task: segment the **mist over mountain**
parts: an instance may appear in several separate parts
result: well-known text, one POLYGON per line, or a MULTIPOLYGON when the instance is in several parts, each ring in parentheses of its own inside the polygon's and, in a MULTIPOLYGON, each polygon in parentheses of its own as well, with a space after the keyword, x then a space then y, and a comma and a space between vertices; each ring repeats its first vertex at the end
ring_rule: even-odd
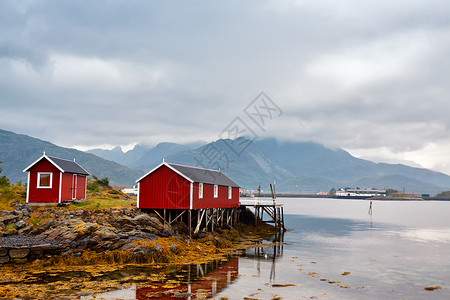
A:
POLYGON ((127 162, 129 166, 133 166, 145 171, 150 170, 159 164, 163 158, 169 162, 216 169, 220 169, 246 189, 254 189, 261 184, 266 191, 270 183, 277 181, 277 190, 281 192, 310 193, 321 191, 328 191, 332 188, 347 187, 376 188, 380 189, 391 188, 412 193, 424 193, 435 194, 441 191, 450 189, 450 176, 426 169, 397 164, 375 163, 371 161, 357 158, 342 149, 331 149, 317 143, 309 142, 280 142, 273 138, 251 141, 244 138, 239 138, 235 140, 220 140, 195 148, 183 148, 182 144, 162 143, 140 155, 136 155, 138 152, 134 149, 127 152, 128 156, 135 155, 136 160, 127 162), (243 151, 234 149, 236 144, 247 145, 243 151))
POLYGON ((101 158, 97 156, 74 149, 61 147, 46 141, 20 134, 18 134, 8 131, 0 130, 0 161, 3 161, 2 167, 4 172, 1 174, 7 176, 13 184, 20 180, 24 183, 27 181, 27 174, 21 171, 43 155, 44 150, 48 155, 70 160, 74 159, 92 175, 95 175, 100 178, 109 177, 111 185, 124 185, 128 186, 133 185, 135 180, 144 173, 125 167, 115 162, 101 158))
POLYGON ((427 193, 433 195, 441 191, 450 190, 450 176, 426 169, 397 164, 375 163, 368 160, 360 159, 341 149, 331 149, 317 143, 309 142, 280 142, 273 138, 251 141, 244 138, 233 140, 220 139, 208 144, 195 143, 191 144, 161 143, 154 147, 138 144, 132 149, 124 153, 119 146, 109 150, 96 149, 85 152, 57 146, 49 142, 8 131, 0 130, 0 159, 4 173, 13 183, 19 180, 26 182, 26 174, 21 171, 42 155, 43 151, 50 155, 68 159, 74 159, 93 175, 100 177, 108 177, 113 185, 133 185, 136 179, 162 162, 163 158, 169 162, 220 170, 232 178, 245 189, 256 189, 259 184, 267 191, 270 183, 276 182, 278 192, 313 193, 343 187, 377 188, 378 189, 391 188, 410 193, 427 193), (239 148, 235 145, 245 146, 239 148))

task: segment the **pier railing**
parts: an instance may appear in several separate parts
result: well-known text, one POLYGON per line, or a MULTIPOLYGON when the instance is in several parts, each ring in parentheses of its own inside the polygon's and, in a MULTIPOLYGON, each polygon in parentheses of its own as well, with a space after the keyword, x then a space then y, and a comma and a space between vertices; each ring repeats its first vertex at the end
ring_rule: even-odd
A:
POLYGON ((249 198, 245 199, 241 198, 239 201, 240 205, 247 206, 266 205, 274 205, 276 204, 275 200, 268 198, 249 198))
POLYGON ((267 198, 261 198, 252 198, 246 199, 240 198, 240 206, 252 210, 254 214, 255 218, 255 224, 256 226, 261 223, 272 223, 277 228, 284 230, 286 229, 284 225, 284 217, 283 204, 277 204, 275 199, 267 198))

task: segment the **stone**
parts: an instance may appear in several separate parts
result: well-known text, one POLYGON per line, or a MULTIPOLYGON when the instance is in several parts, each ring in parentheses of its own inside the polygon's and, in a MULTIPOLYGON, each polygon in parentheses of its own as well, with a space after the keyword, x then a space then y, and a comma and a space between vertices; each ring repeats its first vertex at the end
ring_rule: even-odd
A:
POLYGON ((51 219, 45 223, 40 227, 43 229, 44 229, 44 231, 54 226, 56 222, 55 219, 51 219))
POLYGON ((24 264, 28 261, 27 258, 14 258, 10 260, 13 261, 11 262, 18 264, 24 264))
POLYGON ((15 212, 13 213, 17 216, 18 216, 19 219, 22 219, 23 215, 22 211, 18 209, 17 209, 13 211, 15 212))
POLYGON ((16 223, 15 224, 18 230, 19 229, 24 228, 26 226, 26 222, 23 220, 21 220, 16 223))
POLYGON ((33 227, 30 225, 28 225, 18 231, 20 235, 21 234, 27 234, 33 230, 33 227))
POLYGON ((6 225, 8 225, 14 223, 18 218, 18 216, 14 215, 8 215, 6 216, 1 218, 0 221, 4 223, 6 225))
POLYGON ((17 230, 13 228, 14 229, 10 229, 4 232, 3 231, 3 236, 7 236, 14 235, 17 233, 17 230))
POLYGON ((5 256, 8 254, 8 249, 6 248, 0 248, 0 257, 5 256))
POLYGON ((4 223, 0 221, 0 229, 5 229, 6 227, 4 223))
POLYGON ((10 261, 10 257, 8 256, 1 256, 0 259, 0 264, 7 263, 10 261))
POLYGON ((144 214, 142 214, 137 216, 133 219, 138 225, 145 226, 151 226, 157 229, 158 230, 162 230, 163 228, 163 224, 157 218, 149 216, 150 215, 144 214))
POLYGON ((24 258, 30 253, 30 249, 28 248, 14 248, 9 250, 9 256, 14 259, 14 258, 18 258, 19 259, 24 258))
POLYGON ((118 238, 117 234, 108 228, 100 228, 100 229, 94 232, 91 236, 91 238, 95 238, 98 240, 107 240, 111 239, 118 238))

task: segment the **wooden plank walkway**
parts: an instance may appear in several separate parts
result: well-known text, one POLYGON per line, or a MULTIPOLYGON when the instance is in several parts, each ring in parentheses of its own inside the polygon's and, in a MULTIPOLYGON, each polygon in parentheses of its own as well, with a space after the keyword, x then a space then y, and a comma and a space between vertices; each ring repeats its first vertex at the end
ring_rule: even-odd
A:
POLYGON ((253 208, 253 212, 255 216, 255 226, 258 226, 261 222, 273 224, 274 227, 284 230, 286 230, 284 223, 284 211, 283 204, 277 204, 275 199, 252 198, 246 199, 240 198, 240 206, 251 209, 253 208))

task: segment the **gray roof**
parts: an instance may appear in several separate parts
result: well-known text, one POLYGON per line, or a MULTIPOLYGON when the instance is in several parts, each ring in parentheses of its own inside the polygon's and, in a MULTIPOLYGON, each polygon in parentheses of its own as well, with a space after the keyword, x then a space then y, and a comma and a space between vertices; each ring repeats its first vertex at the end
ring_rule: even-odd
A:
POLYGON ((170 163, 169 165, 193 181, 203 183, 220 185, 225 186, 240 187, 239 185, 220 171, 188 166, 174 164, 170 163))
POLYGON ((61 168, 64 172, 77 174, 86 175, 90 175, 87 171, 74 161, 67 160, 50 156, 45 156, 48 158, 54 163, 61 168))

